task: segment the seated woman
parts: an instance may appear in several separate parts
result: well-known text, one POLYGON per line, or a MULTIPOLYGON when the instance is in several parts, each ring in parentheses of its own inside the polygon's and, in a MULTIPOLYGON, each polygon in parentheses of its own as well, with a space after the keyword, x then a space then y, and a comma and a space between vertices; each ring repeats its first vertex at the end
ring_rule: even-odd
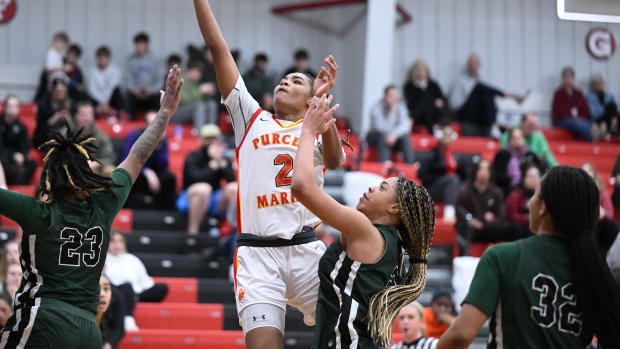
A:
POLYGON ((534 193, 536 187, 540 181, 540 170, 532 164, 526 162, 521 166, 522 178, 520 185, 516 189, 511 192, 506 201, 506 221, 514 223, 513 226, 523 232, 524 236, 529 234, 529 202, 534 193))
POLYGON ((434 231, 435 211, 433 202, 425 189, 402 177, 392 177, 371 188, 361 197, 356 210, 340 204, 319 188, 315 179, 313 152, 314 141, 317 136, 326 132, 335 121, 332 116, 338 105, 329 108, 332 98, 324 96, 318 102, 315 97, 305 116, 298 149, 296 155, 291 189, 296 199, 323 221, 341 232, 339 241, 331 245, 320 260, 319 269, 319 293, 316 310, 316 322, 313 348, 327 348, 335 343, 336 347, 357 348, 374 348, 391 344, 392 327, 395 319, 401 308, 417 299, 425 285, 427 267, 426 262, 434 231), (409 255, 410 266, 405 275, 401 278, 402 249, 409 255))
POLYGON ((116 349, 118 344, 125 334, 124 323, 124 306, 123 299, 120 297, 118 289, 111 285, 109 279, 103 273, 100 278, 100 300, 97 308, 96 321, 101 331, 103 345, 103 349, 116 349))
POLYGON ((117 287, 122 294, 125 305, 125 327, 127 331, 133 331, 138 330, 133 315, 136 302, 161 302, 166 296, 168 292, 168 286, 164 283, 155 283, 152 278, 148 275, 146 269, 140 259, 134 255, 127 252, 125 239, 122 233, 115 231, 111 234, 107 258, 105 266, 105 271, 111 283, 117 287))
POLYGON ((529 151, 528 147, 525 143, 523 132, 521 129, 514 128, 509 133, 508 143, 506 148, 511 154, 507 169, 510 180, 511 190, 517 187, 521 181, 521 174, 520 165, 525 159, 529 151))

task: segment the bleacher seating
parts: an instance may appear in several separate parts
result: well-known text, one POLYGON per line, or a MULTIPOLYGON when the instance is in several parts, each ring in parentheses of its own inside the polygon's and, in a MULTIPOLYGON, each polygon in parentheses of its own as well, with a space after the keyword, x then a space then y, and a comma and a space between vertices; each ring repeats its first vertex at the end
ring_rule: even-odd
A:
MULTIPOLYGON (((128 250, 140 257, 154 281, 168 283, 169 293, 161 304, 137 304, 136 319, 140 331, 126 334, 120 349, 193 347, 200 348, 245 348, 236 312, 233 284, 229 279, 229 265, 219 253, 219 239, 201 234, 195 242, 189 243, 186 236, 187 217, 177 212, 163 212, 123 209, 115 219, 113 227, 126 233, 128 250)), ((543 129, 551 149, 560 163, 577 166, 588 160, 594 164, 607 184, 620 147, 615 144, 591 144, 573 140, 569 133, 561 129, 543 129)), ((452 258, 458 254, 457 234, 453 224, 442 221, 442 204, 437 204, 437 223, 430 255, 426 288, 419 299, 424 306, 430 304, 433 288, 451 286, 452 258)), ((369 148, 363 149, 359 138, 354 133, 349 140, 355 151, 345 148, 348 168, 385 176, 401 174, 419 183, 418 176, 419 164, 403 164, 397 156, 392 168, 376 162, 376 152, 369 148)), ((201 146, 200 140, 193 134, 190 126, 169 125, 166 132, 169 141, 170 169, 177 177, 177 190, 181 189, 184 160, 188 154, 201 146)), ((480 158, 491 159, 499 149, 499 142, 487 138, 459 137, 453 146, 459 160, 475 164, 480 158)), ((312 329, 304 325, 302 313, 290 308, 286 317, 285 348, 308 348, 312 341, 312 329)), ((144 121, 125 122, 98 120, 97 125, 111 136, 118 152, 129 132, 145 126, 144 121)), ((327 171, 324 189, 338 201, 343 202, 342 188, 345 171, 327 171)), ((412 146, 417 153, 422 154, 436 146, 438 140, 424 131, 411 135, 412 146)), ((32 135, 36 126, 36 104, 26 103, 22 105, 20 117, 32 135)), ((41 169, 40 165, 30 186, 11 187, 11 189, 33 196, 35 185, 39 180, 41 169)), ((2 228, 0 232, 0 244, 14 238, 18 232, 15 228, 2 228)), ((471 347, 484 347, 484 336, 489 330, 485 327, 471 347)), ((207 231, 217 226, 218 222, 206 220, 200 230, 207 231)), ((487 246, 471 246, 470 252, 480 256, 487 246)), ((29 155, 41 165, 42 154, 34 149, 29 155)), ((14 223, 2 217, 0 225, 16 227, 14 223)), ((393 340, 400 340, 402 335, 397 328, 393 340)), ((341 137, 345 137, 346 131, 340 130, 341 137)))

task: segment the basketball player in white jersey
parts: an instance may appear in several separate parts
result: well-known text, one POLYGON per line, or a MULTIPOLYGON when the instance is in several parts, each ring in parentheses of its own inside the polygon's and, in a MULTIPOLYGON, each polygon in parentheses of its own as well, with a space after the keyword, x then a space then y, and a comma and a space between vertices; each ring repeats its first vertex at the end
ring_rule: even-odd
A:
MULTIPOLYGON (((286 305, 290 304, 304 313, 304 323, 314 325, 314 316, 318 292, 318 263, 325 250, 323 243, 317 240, 314 227, 320 223, 317 217, 295 200, 290 190, 292 172, 304 115, 313 101, 313 96, 327 94, 336 80, 337 66, 331 55, 325 61, 331 69, 322 68, 315 81, 302 73, 292 73, 282 79, 274 92, 275 115, 263 110, 248 92, 216 22, 207 0, 193 0, 199 25, 206 44, 213 54, 218 86, 222 94, 223 102, 231 115, 235 136, 237 158, 239 165, 237 219, 239 233, 234 265, 237 308, 247 347, 251 349, 282 348, 286 305)), ((344 161, 344 152, 336 129, 333 125, 315 144, 315 172, 318 184, 322 187, 324 170, 338 168, 344 161)))

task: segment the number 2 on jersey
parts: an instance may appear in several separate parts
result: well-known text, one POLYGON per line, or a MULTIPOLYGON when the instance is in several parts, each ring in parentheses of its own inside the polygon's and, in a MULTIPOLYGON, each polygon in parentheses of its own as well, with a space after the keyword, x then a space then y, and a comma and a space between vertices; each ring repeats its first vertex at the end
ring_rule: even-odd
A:
POLYGON ((283 165, 281 169, 277 175, 275 179, 276 187, 290 186, 292 182, 292 178, 290 175, 293 168, 293 158, 288 154, 278 154, 274 160, 274 165, 276 166, 283 165))
POLYGON ((60 234, 60 240, 66 241, 60 245, 59 265, 68 266, 79 267, 82 261, 87 267, 93 267, 97 265, 100 258, 101 246, 103 239, 103 230, 99 227, 90 228, 84 235, 75 228, 69 228, 65 227, 60 234), (88 243, 89 247, 88 252, 84 253, 77 252, 81 247, 83 242, 88 243))

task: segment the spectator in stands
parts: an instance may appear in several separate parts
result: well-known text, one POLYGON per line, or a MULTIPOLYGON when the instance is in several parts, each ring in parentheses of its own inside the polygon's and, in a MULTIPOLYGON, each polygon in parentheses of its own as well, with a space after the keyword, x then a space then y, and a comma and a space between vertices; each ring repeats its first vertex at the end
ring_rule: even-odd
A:
MULTIPOLYGON (((220 91, 218 89, 216 76, 215 67, 213 63, 213 56, 211 52, 206 45, 202 50, 202 59, 203 73, 201 81, 202 84, 208 84, 208 90, 212 90, 216 91, 212 98, 219 106, 221 97, 220 91)), ((208 119, 204 122, 217 124, 218 119, 208 119)))
POLYGON ((367 143, 377 149, 379 161, 384 162, 389 162, 392 158, 392 152, 397 151, 401 153, 405 162, 412 163, 414 159, 414 155, 410 140, 411 126, 406 105, 400 98, 400 90, 394 85, 389 85, 384 90, 384 95, 381 101, 377 102, 372 108, 370 112, 370 129, 367 136, 367 143))
MULTIPOLYGON (((166 64, 166 71, 170 69, 175 65, 179 67, 183 66, 182 65, 182 59, 180 55, 176 53, 172 53, 167 57, 166 64)), ((167 76, 167 74, 165 74, 163 84, 162 86, 165 88, 165 84, 167 76)))
POLYGON ((46 58, 45 66, 39 77, 39 84, 33 101, 40 103, 48 92, 49 88, 50 75, 54 73, 64 73, 64 58, 66 47, 69 41, 67 34, 63 32, 58 32, 53 36, 51 45, 47 53, 46 58))
POLYGON ((309 62, 310 57, 308 51, 302 48, 301 48, 294 52, 294 65, 288 68, 282 75, 283 78, 288 75, 295 72, 300 72, 305 74, 315 79, 316 74, 310 67, 310 60, 309 62))
POLYGON ((57 71, 63 70, 63 57, 65 53, 65 49, 69 41, 68 35, 64 32, 59 32, 54 35, 52 39, 52 43, 47 53, 45 66, 47 74, 57 71))
POLYGON ((22 272, 21 265, 17 262, 8 264, 7 271, 5 276, 5 280, 3 284, 3 290, 10 296, 12 300, 15 300, 15 295, 20 286, 22 277, 22 272))
POLYGON ((613 205, 620 213, 620 153, 619 153, 613 168, 612 171, 612 177, 614 181, 614 187, 612 195, 612 199, 613 205))
POLYGON ((268 58, 266 54, 261 52, 254 56, 254 64, 243 76, 243 80, 245 81, 248 91, 259 103, 265 110, 273 111, 273 92, 275 85, 273 77, 268 74, 268 58))
POLYGON ((605 90, 605 82, 601 74, 595 74, 591 80, 591 89, 587 95, 587 100, 591 117, 593 121, 598 125, 601 139, 607 138, 607 136, 617 138, 619 135, 619 114, 618 107, 612 94, 606 91, 605 90))
MULTIPOLYGON (((548 146, 545 136, 539 129, 539 119, 537 115, 532 113, 524 113, 521 118, 521 121, 518 127, 523 133, 525 143, 530 151, 537 156, 545 160, 547 166, 557 166, 557 162, 548 146)), ((509 132, 503 132, 501 139, 501 146, 504 147, 508 144, 509 132)))
POLYGON ((408 305, 405 305, 400 311, 397 318, 398 326, 403 333, 403 340, 400 342, 393 345, 390 349, 435 349, 438 339, 425 337, 425 331, 424 326, 425 322, 424 315, 424 309, 421 304, 416 301, 408 305))
POLYGON ((112 172, 115 168, 116 158, 113 145, 111 140, 107 134, 97 127, 95 123, 95 113, 93 105, 88 101, 77 102, 74 118, 68 123, 72 130, 76 130, 83 129, 83 133, 91 135, 96 138, 93 144, 97 146, 96 158, 98 162, 88 160, 89 166, 95 173, 106 176, 110 176, 112 172))
POLYGON ((562 85, 555 92, 552 105, 552 116, 553 122, 556 127, 564 128, 573 134, 581 137, 589 141, 598 141, 600 134, 598 126, 592 122, 588 105, 581 91, 575 87, 574 83, 575 77, 575 71, 570 67, 565 67, 562 71, 562 85))
POLYGON ((450 289, 440 288, 433 292, 432 301, 430 307, 424 308, 424 323, 426 331, 426 336, 436 338, 440 338, 443 334, 455 320, 454 316, 452 315, 453 307, 453 303, 451 297, 451 293, 450 289))
POLYGON ((185 72, 181 76, 184 80, 184 84, 179 107, 173 117, 172 122, 183 123, 193 123, 195 130, 199 131, 202 126, 206 124, 207 120, 216 120, 219 107, 214 98, 216 93, 215 84, 209 83, 201 82, 203 75, 203 67, 201 63, 197 61, 190 61, 185 72))
POLYGON ((189 213, 188 222, 188 231, 190 235, 197 235, 205 214, 219 218, 228 218, 229 224, 234 224, 235 204, 237 193, 237 186, 235 174, 230 160, 225 157, 223 152, 225 147, 219 138, 220 130, 216 125, 208 124, 199 129, 203 144, 200 148, 189 154, 186 159, 184 167, 183 182, 184 191, 180 194, 177 204, 178 210, 189 213), (222 181, 226 181, 228 183, 222 186, 222 181))
POLYGON ((454 153, 451 147, 452 143, 456 140, 457 134, 448 123, 442 123, 435 133, 435 137, 438 139, 438 145, 430 151, 431 156, 422 166, 420 176, 423 184, 429 191, 433 200, 444 204, 444 220, 451 221, 455 220, 455 209, 456 195, 459 189, 461 182, 457 173, 458 165, 454 157, 454 153))
POLYGON ((152 278, 148 275, 145 267, 138 257, 132 254, 127 252, 125 239, 122 233, 117 231, 113 231, 110 236, 110 240, 107 258, 105 264, 105 272, 110 282, 118 288, 122 295, 126 307, 124 324, 127 331, 138 330, 133 315, 136 302, 160 302, 165 298, 168 293, 168 285, 164 283, 155 283, 152 278))
MULTIPOLYGON (((176 177, 169 169, 169 157, 167 137, 164 135, 143 168, 135 182, 126 203, 126 207, 132 208, 173 210, 175 205, 176 191, 176 177)), ((146 128, 132 131, 125 140, 123 150, 122 158, 125 158, 129 153, 133 145, 146 128)), ((146 112, 145 117, 148 124, 152 123, 158 114, 152 110, 146 112)))
POLYGON ((465 183, 458 193, 456 201, 459 223, 465 229, 459 229, 459 233, 469 241, 492 242, 500 240, 508 240, 498 234, 497 227, 504 220, 505 214, 504 196, 501 190, 491 182, 491 164, 486 160, 481 160, 478 164, 472 181, 465 183))
POLYGON ((18 243, 14 241, 6 242, 2 249, 2 256, 0 262, 0 287, 3 287, 6 281, 7 270, 9 265, 15 263, 19 263, 20 256, 18 243))
POLYGON ((529 151, 529 149, 525 143, 523 132, 519 128, 515 128, 509 131, 509 136, 508 143, 505 148, 510 152, 511 156, 508 165, 507 172, 510 179, 510 188, 513 189, 517 187, 521 181, 521 172, 520 168, 521 164, 526 157, 529 151))
POLYGON ((492 128, 497 130, 496 121, 497 108, 495 102, 495 97, 500 96, 506 98, 511 98, 520 103, 524 100, 525 96, 519 96, 513 93, 499 90, 486 84, 479 80, 480 59, 477 54, 472 53, 468 58, 464 74, 457 79, 450 92, 450 101, 451 107, 456 114, 457 118, 461 125, 461 134, 468 136, 489 137, 492 133, 492 128))
POLYGON ((446 104, 445 98, 441 89, 437 82, 430 78, 430 71, 426 62, 418 59, 413 65, 409 73, 409 77, 404 87, 404 96, 406 100, 410 116, 414 123, 425 126, 429 133, 433 134, 433 127, 444 117, 446 104))
POLYGON ((2 163, 5 173, 5 178, 8 185, 25 185, 30 183, 37 164, 27 156, 30 150, 30 142, 27 127, 19 120, 20 102, 16 96, 10 95, 5 99, 4 106, 4 112, 0 119, 0 162, 2 163))
POLYGON ((87 97, 86 90, 84 84, 84 76, 78 64, 80 58, 82 53, 82 48, 76 43, 70 45, 64 58, 64 66, 63 70, 69 79, 69 94, 75 99, 83 99, 87 97))
POLYGON ((5 292, 0 292, 0 328, 4 328, 5 325, 13 310, 12 305, 13 303, 9 295, 5 292))
POLYGON ((146 33, 142 32, 134 36, 135 51, 129 58, 126 64, 125 79, 128 92, 129 109, 132 116, 135 120, 138 110, 143 110, 158 109, 159 103, 161 82, 160 78, 161 74, 159 63, 157 61, 149 51, 149 38, 146 33))
POLYGON ((605 184, 599 175, 596 169, 592 163, 586 162, 580 167, 593 179, 599 190, 600 202, 600 214, 597 225, 598 241, 603 256, 606 256, 611 246, 615 240, 620 229, 614 219, 614 210, 609 192, 606 189, 605 184))
POLYGON ((100 277, 100 293, 99 302, 96 315, 96 321, 101 331, 103 345, 103 349, 116 349, 118 344, 125 335, 124 322, 125 311, 123 299, 120 295, 120 291, 112 285, 106 275, 102 274, 100 277))
POLYGON ((118 112, 126 110, 125 101, 121 89, 121 79, 122 75, 121 71, 116 65, 111 63, 111 50, 106 46, 100 46, 96 51, 96 66, 90 70, 88 78, 88 93, 96 107, 96 115, 109 116, 116 116, 118 112))
POLYGON ((515 223, 515 228, 520 229, 523 235, 527 235, 529 232, 529 202, 534 193, 536 187, 540 181, 541 176, 540 171, 533 163, 526 162, 521 165, 522 178, 519 187, 516 188, 511 192, 506 201, 506 221, 515 223))
POLYGON ((71 117, 70 111, 72 107, 72 101, 68 94, 68 78, 63 73, 55 77, 50 77, 51 81, 51 89, 50 93, 45 95, 38 106, 37 123, 33 138, 33 146, 37 148, 47 140, 47 132, 51 129, 59 129, 64 126, 64 120, 68 121, 71 117))

